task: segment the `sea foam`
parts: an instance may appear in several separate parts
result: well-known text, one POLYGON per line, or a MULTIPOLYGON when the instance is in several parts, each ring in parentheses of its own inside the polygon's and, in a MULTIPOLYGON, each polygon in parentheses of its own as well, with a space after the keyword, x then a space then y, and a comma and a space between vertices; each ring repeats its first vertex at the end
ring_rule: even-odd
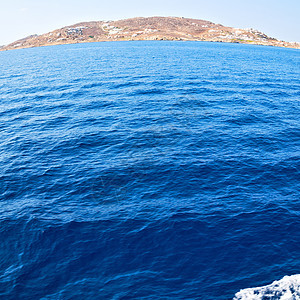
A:
POLYGON ((233 300, 258 300, 262 299, 283 300, 296 300, 300 299, 300 274, 289 276, 284 277, 278 281, 274 281, 272 284, 261 287, 249 288, 242 290, 236 294, 233 300))

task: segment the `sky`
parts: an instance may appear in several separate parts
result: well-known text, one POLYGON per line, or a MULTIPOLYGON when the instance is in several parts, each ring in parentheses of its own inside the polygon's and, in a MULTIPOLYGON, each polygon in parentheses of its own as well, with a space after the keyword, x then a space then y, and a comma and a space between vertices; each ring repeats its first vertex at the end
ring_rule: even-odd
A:
POLYGON ((149 1, 137 0, 0 0, 0 45, 4 45, 32 34, 42 34, 69 25, 84 21, 116 20, 134 17, 165 16, 175 16, 207 20, 227 26, 242 28, 254 28, 280 40, 300 42, 300 0, 185 0, 153 0, 149 1))

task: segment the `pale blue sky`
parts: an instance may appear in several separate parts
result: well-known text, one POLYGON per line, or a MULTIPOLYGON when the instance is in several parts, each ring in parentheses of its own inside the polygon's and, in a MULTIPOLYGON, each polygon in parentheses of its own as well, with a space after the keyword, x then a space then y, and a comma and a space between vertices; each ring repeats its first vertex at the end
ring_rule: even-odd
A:
POLYGON ((102 20, 113 20, 141 16, 181 16, 207 20, 224 25, 229 26, 243 28, 254 28, 264 32, 270 36, 288 41, 296 41, 300 42, 300 0, 207 0, 152 0, 150 1, 136 0, 50 0, 0 0, 0 24, 1 28, 0 33, 0 45, 6 44, 20 38, 33 34, 41 34, 67 25, 71 25, 77 22, 83 21, 102 20))

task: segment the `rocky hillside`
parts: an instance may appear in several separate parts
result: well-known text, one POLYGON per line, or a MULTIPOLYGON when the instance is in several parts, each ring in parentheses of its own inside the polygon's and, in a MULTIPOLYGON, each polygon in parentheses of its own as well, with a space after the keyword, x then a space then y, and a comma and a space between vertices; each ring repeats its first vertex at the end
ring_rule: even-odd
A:
POLYGON ((153 17, 143 18, 142 17, 116 21, 106 21, 84 22, 58 29, 48 33, 40 35, 32 35, 17 41, 1 48, 0 50, 6 50, 53 45, 91 42, 110 41, 154 40, 175 40, 208 41, 238 43, 275 46, 295 48, 300 48, 300 43, 289 43, 272 38, 259 31, 252 29, 238 29, 217 24, 208 21, 178 17, 153 17))

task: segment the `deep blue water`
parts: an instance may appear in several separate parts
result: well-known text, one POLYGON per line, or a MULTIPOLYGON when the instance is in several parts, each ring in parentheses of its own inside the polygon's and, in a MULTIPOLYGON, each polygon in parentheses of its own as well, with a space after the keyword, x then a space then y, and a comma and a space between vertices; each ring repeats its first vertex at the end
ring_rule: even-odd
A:
POLYGON ((231 299, 240 289, 268 284, 285 275, 300 274, 300 50, 245 45, 193 42, 111 42, 49 47, 0 52, 0 299, 231 299))

